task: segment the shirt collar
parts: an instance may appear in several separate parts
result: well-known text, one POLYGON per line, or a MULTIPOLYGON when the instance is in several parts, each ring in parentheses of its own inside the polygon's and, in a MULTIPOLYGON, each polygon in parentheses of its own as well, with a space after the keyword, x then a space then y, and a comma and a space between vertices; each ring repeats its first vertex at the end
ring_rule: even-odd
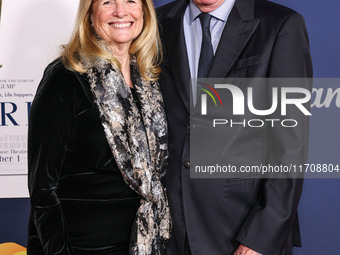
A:
MULTIPOLYGON (((234 6, 235 0, 225 0, 217 9, 209 13, 211 15, 215 18, 220 20, 224 22, 226 22, 233 6, 234 6)), ((189 5, 189 19, 191 23, 194 21, 201 12, 198 7, 194 4, 193 0, 190 0, 189 5)))

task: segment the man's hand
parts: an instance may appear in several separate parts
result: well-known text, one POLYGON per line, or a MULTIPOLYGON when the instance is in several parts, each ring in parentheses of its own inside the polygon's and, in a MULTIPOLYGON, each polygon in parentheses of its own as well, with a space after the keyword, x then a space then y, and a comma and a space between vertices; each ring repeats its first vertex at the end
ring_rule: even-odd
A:
POLYGON ((261 254, 241 244, 235 252, 234 255, 259 255, 261 254))

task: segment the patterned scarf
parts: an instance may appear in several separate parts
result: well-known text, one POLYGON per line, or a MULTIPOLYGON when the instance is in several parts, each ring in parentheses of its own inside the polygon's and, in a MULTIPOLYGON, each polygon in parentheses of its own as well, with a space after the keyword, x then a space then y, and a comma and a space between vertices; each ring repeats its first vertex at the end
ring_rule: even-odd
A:
POLYGON ((85 73, 90 84, 92 93, 100 113, 100 116, 107 140, 124 180, 129 187, 135 191, 142 197, 140 206, 137 212, 131 234, 129 255, 160 255, 165 253, 166 245, 171 233, 171 218, 166 193, 160 179, 165 175, 165 170, 167 159, 167 126, 162 97, 159 88, 158 82, 149 82, 141 77, 135 57, 131 57, 130 65, 131 71, 131 79, 135 87, 137 98, 140 103, 141 112, 139 112, 129 88, 126 84, 121 71, 106 61, 100 60, 85 73))

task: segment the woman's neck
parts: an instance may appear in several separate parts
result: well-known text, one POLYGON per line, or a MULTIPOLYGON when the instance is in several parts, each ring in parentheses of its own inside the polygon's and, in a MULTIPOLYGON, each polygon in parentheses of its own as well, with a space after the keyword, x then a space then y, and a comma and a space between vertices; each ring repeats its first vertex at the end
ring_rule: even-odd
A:
POLYGON ((119 62, 121 66, 121 71, 124 77, 126 83, 129 87, 133 87, 131 80, 130 73, 130 60, 129 47, 122 47, 118 48, 116 47, 111 49, 113 54, 119 62))

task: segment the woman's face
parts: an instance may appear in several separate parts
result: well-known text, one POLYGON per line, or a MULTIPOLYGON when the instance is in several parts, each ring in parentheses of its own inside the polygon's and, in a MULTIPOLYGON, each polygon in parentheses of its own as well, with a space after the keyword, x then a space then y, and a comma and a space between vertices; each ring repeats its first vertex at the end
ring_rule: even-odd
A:
POLYGON ((141 32, 143 27, 143 19, 142 0, 94 0, 92 9, 91 20, 95 30, 97 34, 111 46, 114 47, 118 47, 125 44, 125 45, 130 46, 132 40, 136 38, 141 32))

